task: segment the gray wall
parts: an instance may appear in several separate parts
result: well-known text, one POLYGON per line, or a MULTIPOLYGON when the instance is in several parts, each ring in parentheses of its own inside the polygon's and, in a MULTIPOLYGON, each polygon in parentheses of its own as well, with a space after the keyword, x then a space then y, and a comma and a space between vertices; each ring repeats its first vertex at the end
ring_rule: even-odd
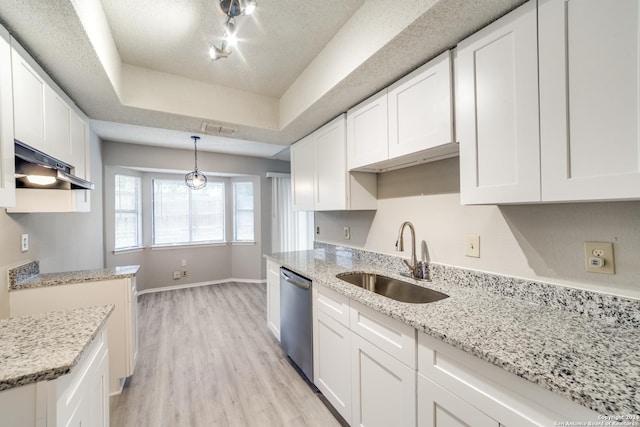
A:
MULTIPOLYGON (((12 267, 34 260, 39 260, 42 273, 100 268, 104 267, 103 243, 102 170, 102 162, 99 138, 92 132, 90 136, 91 168, 91 180, 96 187, 91 194, 91 213, 49 213, 27 214, 7 214, 4 209, 0 210, 0 234, 2 241, 0 248, 0 270, 4 271, 12 267), (20 253, 20 236, 24 233, 29 233, 29 252, 20 253)), ((0 317, 8 317, 9 311, 6 273, 0 276, 0 317)))
MULTIPOLYGON (((105 253, 107 266, 138 264, 141 268, 138 278, 139 290, 204 282, 234 278, 239 279, 260 280, 266 276, 262 253, 271 249, 271 181, 266 178, 266 171, 289 173, 289 162, 198 151, 198 168, 205 172, 233 175, 245 175, 253 179, 256 196, 255 244, 238 244, 165 248, 151 248, 151 221, 143 221, 143 238, 145 249, 136 251, 114 254, 114 239, 113 194, 114 174, 120 172, 137 174, 143 178, 143 216, 151 217, 151 179, 159 174, 158 170, 191 170, 193 166, 193 151, 181 150, 111 142, 103 142, 105 194, 105 253), (177 280, 172 279, 172 271, 186 269, 181 266, 182 259, 187 259, 188 277, 177 280), (132 172, 129 168, 138 169, 142 172, 132 172)), ((227 223, 229 236, 231 224, 227 223)))
POLYGON ((418 241, 427 243, 422 256, 439 263, 561 284, 633 297, 640 298, 640 217, 640 201, 617 202, 492 206, 461 206, 459 199, 459 166, 458 157, 381 174, 378 178, 378 191, 379 203, 377 211, 355 212, 318 212, 315 216, 316 225, 321 229, 315 240, 363 248, 378 252, 398 255, 394 246, 400 224, 407 219, 414 223, 418 241), (613 241, 616 264, 616 276, 585 273, 584 241, 613 241), (480 259, 466 257, 464 239, 467 234, 480 235, 480 259), (351 226, 351 241, 343 238, 343 226, 351 226))

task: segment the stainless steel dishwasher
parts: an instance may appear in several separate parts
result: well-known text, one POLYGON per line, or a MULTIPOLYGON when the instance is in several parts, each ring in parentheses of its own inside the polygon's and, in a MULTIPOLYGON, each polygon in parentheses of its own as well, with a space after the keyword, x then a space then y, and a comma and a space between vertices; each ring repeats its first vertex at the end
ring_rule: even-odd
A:
POLYGON ((280 329, 281 347, 285 353, 299 369, 309 383, 313 385, 312 316, 312 281, 285 268, 280 268, 280 314, 281 322, 280 329))

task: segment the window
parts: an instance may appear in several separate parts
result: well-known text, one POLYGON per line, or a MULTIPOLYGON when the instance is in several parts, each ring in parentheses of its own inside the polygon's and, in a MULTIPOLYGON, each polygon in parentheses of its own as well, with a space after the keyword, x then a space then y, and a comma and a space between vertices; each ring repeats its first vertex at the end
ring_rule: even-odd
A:
POLYGON ((224 182, 210 182, 201 190, 191 190, 185 185, 184 180, 176 180, 158 179, 153 181, 153 245, 183 244, 211 242, 223 242, 225 238, 224 228, 225 206, 225 195, 224 182))
POLYGON ((233 207, 234 241, 254 241, 254 203, 253 182, 233 182, 233 207))
POLYGON ((115 179, 115 249, 121 249, 132 248, 141 246, 141 208, 140 196, 141 180, 139 177, 116 174, 115 179))

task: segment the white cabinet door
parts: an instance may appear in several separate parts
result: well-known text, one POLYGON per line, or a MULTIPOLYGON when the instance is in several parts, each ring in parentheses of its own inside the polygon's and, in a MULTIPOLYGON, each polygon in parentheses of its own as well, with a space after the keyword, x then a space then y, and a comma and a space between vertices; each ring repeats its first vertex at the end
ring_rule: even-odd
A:
POLYGON ((313 134, 295 143, 291 147, 291 162, 292 182, 293 204, 294 210, 310 211, 314 210, 314 204, 315 196, 314 192, 315 182, 315 148, 314 137, 313 134))
POLYGON ((267 274, 267 324, 269 329, 276 338, 280 341, 280 277, 279 273, 280 269, 280 265, 273 261, 267 260, 266 264, 267 274))
POLYGON ((462 204, 534 202, 540 200, 540 167, 537 54, 536 1, 530 1, 492 24, 461 42, 458 46, 456 61, 456 105, 457 135, 460 145, 460 171, 462 204))
POLYGON ((499 423, 449 391, 439 386, 422 375, 418 375, 418 427, 499 427, 499 423))
POLYGON ((315 137, 315 167, 316 171, 315 188, 315 210, 319 211, 326 210, 343 210, 347 208, 347 202, 346 141, 346 124, 345 115, 341 116, 327 124, 314 133, 315 137))
POLYGON ((640 47, 639 2, 635 0, 619 0, 612 2, 593 0, 542 0, 539 7, 541 148, 542 152, 542 197, 543 201, 626 199, 640 197, 640 64, 640 47))
POLYGON ((370 427, 386 427, 390 426, 403 427, 414 427, 416 423, 416 372, 358 335, 351 333, 352 353, 352 425, 370 427))
POLYGON ((387 89, 385 89, 347 112, 347 167, 350 170, 389 159, 388 142, 388 122, 387 89))
POLYGON ((8 207, 15 206, 15 194, 14 160, 15 156, 14 147, 13 100, 11 57, 11 50, 9 42, 9 34, 5 29, 0 27, 0 207, 8 207))
POLYGON ((71 153, 72 149, 71 145, 70 126, 70 109, 66 103, 47 85, 45 88, 44 98, 45 138, 45 147, 47 147, 46 153, 66 163, 71 163, 71 153))
MULTIPOLYGON (((70 143, 71 149, 69 161, 74 168, 75 175, 86 180, 90 180, 89 132, 89 127, 74 111, 70 111, 70 143)), ((91 208, 90 198, 91 190, 74 190, 75 196, 75 212, 90 212, 91 208)))
POLYGON ((16 139, 30 146, 46 153, 49 147, 46 146, 45 135, 44 96, 46 84, 42 78, 37 73, 14 48, 12 52, 13 87, 14 99, 14 131, 16 139))
POLYGON ((350 356, 351 352, 350 337, 351 333, 348 328, 332 318, 324 312, 314 309, 314 323, 313 327, 314 341, 314 383, 330 403, 347 422, 351 423, 351 371, 350 356))
POLYGON ((389 144, 389 158, 391 159, 454 142, 453 136, 452 80, 450 52, 447 51, 388 88, 389 144))

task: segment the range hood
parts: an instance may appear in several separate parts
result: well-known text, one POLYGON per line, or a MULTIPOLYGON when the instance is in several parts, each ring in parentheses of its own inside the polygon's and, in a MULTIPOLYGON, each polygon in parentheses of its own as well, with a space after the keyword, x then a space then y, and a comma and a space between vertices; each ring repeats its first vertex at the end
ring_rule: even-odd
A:
POLYGON ((23 143, 19 140, 15 140, 15 168, 16 188, 62 189, 65 190, 71 190, 94 189, 94 184, 72 174, 73 166, 52 157, 23 143))

